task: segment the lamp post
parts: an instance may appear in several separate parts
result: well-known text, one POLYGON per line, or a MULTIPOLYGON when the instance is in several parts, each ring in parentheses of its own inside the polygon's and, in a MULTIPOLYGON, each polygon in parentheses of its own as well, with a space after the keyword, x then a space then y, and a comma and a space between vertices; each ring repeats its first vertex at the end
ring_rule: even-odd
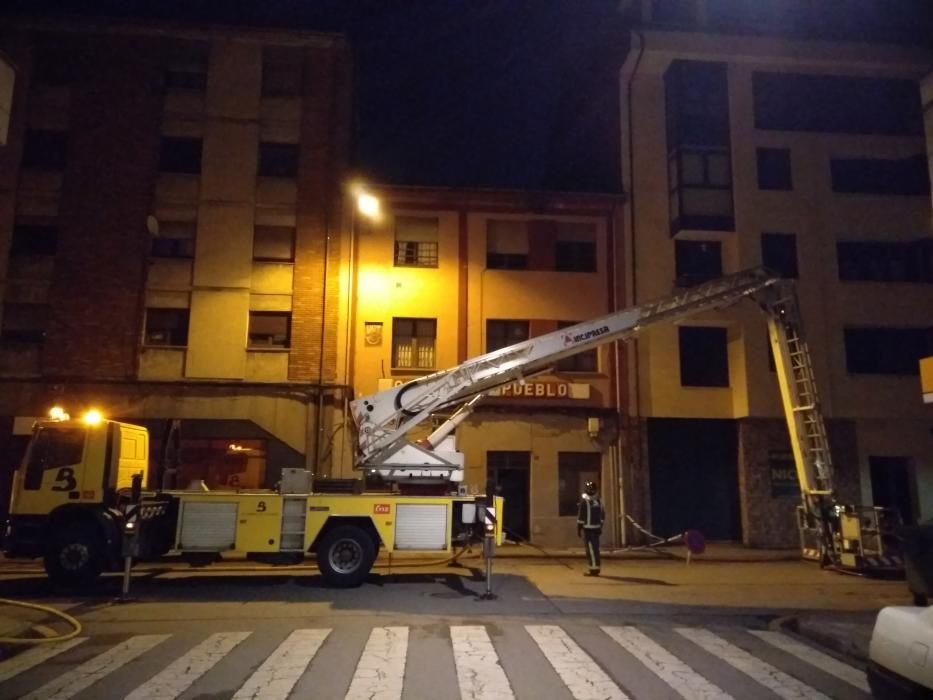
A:
MULTIPOLYGON (((356 319, 356 289, 357 248, 360 219, 374 224, 382 218, 381 200, 361 183, 354 183, 349 186, 348 190, 353 202, 350 215, 346 287, 347 303, 346 316, 344 368, 344 386, 351 386, 353 379, 351 368, 351 350, 356 319)), ((345 430, 349 420, 349 397, 345 395, 343 403, 343 422, 345 430)), ((323 442, 320 435, 318 443, 323 448, 323 442)))

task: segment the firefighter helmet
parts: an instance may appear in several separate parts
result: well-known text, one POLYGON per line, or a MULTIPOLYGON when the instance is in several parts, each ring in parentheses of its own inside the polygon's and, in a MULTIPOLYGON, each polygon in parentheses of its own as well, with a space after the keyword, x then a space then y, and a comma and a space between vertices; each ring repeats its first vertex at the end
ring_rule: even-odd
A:
POLYGON ((585 485, 584 491, 589 495, 595 495, 597 491, 596 483, 592 481, 588 481, 585 485))

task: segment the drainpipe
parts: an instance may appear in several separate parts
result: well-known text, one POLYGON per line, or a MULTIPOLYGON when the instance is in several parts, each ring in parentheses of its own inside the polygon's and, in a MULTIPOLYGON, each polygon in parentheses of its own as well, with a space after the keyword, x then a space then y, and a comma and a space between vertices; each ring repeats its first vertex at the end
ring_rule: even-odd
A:
MULTIPOLYGON (((645 51, 645 39, 641 30, 635 29, 639 44, 638 52, 633 69, 627 80, 626 87, 626 95, 628 159, 628 183, 627 196, 624 204, 627 208, 628 228, 628 238, 630 245, 629 266, 631 285, 631 305, 636 305, 638 301, 637 288, 635 195, 634 176, 635 149, 633 115, 633 84, 645 51)), ((616 465, 619 506, 619 540, 622 546, 626 546, 628 541, 625 520, 625 506, 623 433, 622 428, 624 420, 622 404, 621 341, 615 342, 616 381, 616 403, 618 414, 618 429, 616 439, 616 465)), ((630 409, 633 418, 638 420, 640 409, 640 391, 637 340, 633 340, 633 352, 629 353, 631 360, 631 375, 634 386, 634 400, 630 409)), ((615 309, 619 309, 618 265, 614 265, 613 291, 615 309)), ((625 227, 623 227, 623 239, 621 249, 625 250, 625 227)), ((640 449, 630 445, 630 449, 638 454, 640 449)), ((640 465, 632 464, 633 468, 640 465)))

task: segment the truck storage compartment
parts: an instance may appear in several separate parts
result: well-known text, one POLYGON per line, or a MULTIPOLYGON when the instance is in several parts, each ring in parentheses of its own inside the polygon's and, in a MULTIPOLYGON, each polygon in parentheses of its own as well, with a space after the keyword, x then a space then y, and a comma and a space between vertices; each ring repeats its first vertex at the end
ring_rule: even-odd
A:
POLYGON ((219 502, 182 501, 179 528, 179 548, 183 551, 200 551, 204 552, 221 551, 233 549, 235 544, 238 508, 237 503, 219 502))
POLYGON ((448 508, 447 504, 398 504, 396 511, 395 534, 395 550, 424 550, 447 551, 448 508))

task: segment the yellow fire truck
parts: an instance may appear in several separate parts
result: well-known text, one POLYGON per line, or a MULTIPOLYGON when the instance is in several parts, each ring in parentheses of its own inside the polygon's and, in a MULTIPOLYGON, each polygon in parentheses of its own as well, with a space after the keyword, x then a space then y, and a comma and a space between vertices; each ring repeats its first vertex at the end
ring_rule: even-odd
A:
POLYGON ((10 515, 4 546, 8 557, 43 557, 49 578, 67 586, 90 583, 101 571, 119 569, 126 528, 137 528, 135 557, 147 561, 171 552, 203 557, 236 551, 273 563, 292 563, 313 552, 325 582, 338 587, 357 586, 369 572, 380 546, 389 552, 451 552, 454 547, 472 542, 490 526, 501 545, 503 524, 488 517, 487 506, 502 512, 502 498, 486 505, 484 496, 407 496, 397 493, 313 494, 309 471, 285 468, 277 490, 217 491, 192 489, 142 493, 148 466, 148 431, 143 427, 103 419, 94 412, 79 420, 64 419, 59 411, 57 417, 37 422, 21 468, 15 473, 10 515))
POLYGON ((4 550, 9 557, 43 557, 49 577, 63 583, 82 583, 119 564, 126 529, 135 531, 133 556, 144 560, 171 552, 214 556, 235 550, 256 558, 292 560, 314 553, 324 580, 334 586, 357 586, 370 570, 379 547, 388 552, 445 552, 482 536, 485 544, 502 538, 502 498, 462 495, 464 457, 456 448, 455 431, 488 391, 548 370, 559 360, 605 343, 631 337, 648 326, 735 304, 743 299, 754 299, 766 316, 801 493, 798 520, 803 555, 827 565, 859 571, 899 568, 902 564, 892 533, 898 518, 890 509, 838 504, 834 493, 832 461, 808 348, 802 333, 793 283, 759 267, 692 287, 667 298, 622 310, 473 358, 459 365, 349 403, 356 429, 356 468, 394 485, 393 493, 328 494, 317 490, 309 472, 285 469, 277 490, 197 490, 141 492, 148 467, 148 435, 146 429, 89 415, 85 421, 39 420, 14 481, 4 550), (410 440, 410 432, 432 417, 453 411, 426 439, 410 440))

